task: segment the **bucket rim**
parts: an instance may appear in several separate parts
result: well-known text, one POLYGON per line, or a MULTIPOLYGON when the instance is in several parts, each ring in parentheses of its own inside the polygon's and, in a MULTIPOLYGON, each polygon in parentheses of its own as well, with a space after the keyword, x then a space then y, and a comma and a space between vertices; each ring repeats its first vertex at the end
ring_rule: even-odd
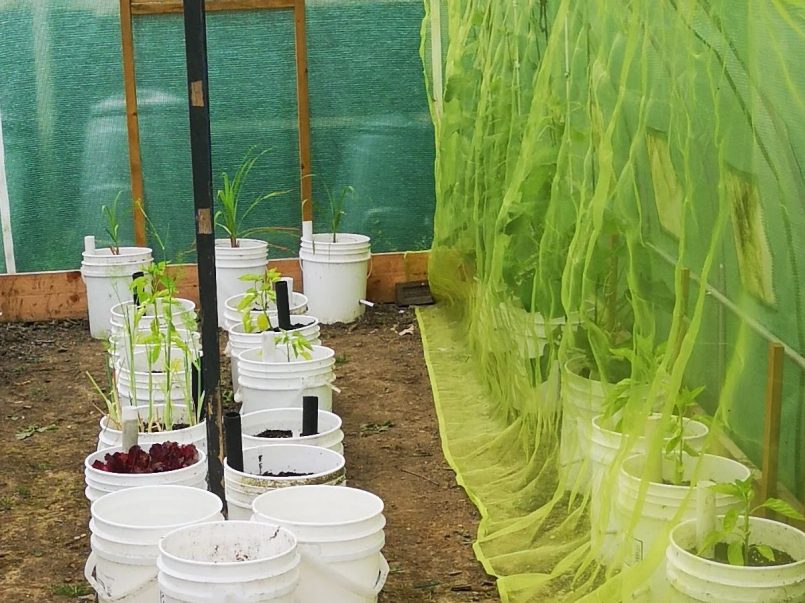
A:
MULTIPOLYGON (((155 475, 162 475, 169 474, 173 475, 190 474, 202 467, 206 469, 207 454, 196 445, 196 450, 199 458, 195 463, 183 468, 168 471, 153 473, 117 473, 102 471, 92 467, 92 463, 96 460, 103 460, 106 454, 112 454, 115 452, 124 452, 122 446, 113 446, 92 452, 84 460, 85 472, 93 476, 106 475, 142 481, 155 475)), ((172 440, 164 440, 166 441, 148 443, 140 447, 144 450, 150 450, 150 447, 158 443, 163 444, 172 440)))
MULTIPOLYGON (((309 451, 313 451, 325 457, 330 456, 338 464, 333 468, 304 476, 304 479, 312 480, 340 473, 344 473, 346 461, 344 455, 328 448, 306 444, 291 444, 279 443, 275 444, 265 444, 244 449, 244 452, 254 453, 259 450, 262 457, 267 451, 274 454, 281 454, 282 449, 294 448, 298 450, 303 449, 309 451)), ((241 476, 248 479, 254 479, 265 478, 266 481, 285 482, 289 482, 300 479, 300 476, 280 477, 271 477, 253 474, 237 470, 231 467, 228 463, 228 457, 224 457, 223 462, 225 473, 229 472, 240 477, 241 476)))
POLYGON ((282 520, 283 523, 291 524, 309 528, 322 527, 326 527, 349 526, 365 522, 378 516, 383 516, 383 512, 385 508, 384 501, 380 497, 373 493, 363 489, 346 486, 340 486, 335 494, 329 490, 322 490, 322 488, 332 488, 332 486, 320 485, 298 485, 279 489, 271 490, 261 494, 254 499, 252 503, 252 509, 254 514, 271 519, 275 522, 278 518, 269 516, 260 512, 257 508, 258 502, 264 498, 270 498, 271 493, 279 493, 272 496, 275 498, 282 496, 287 496, 286 492, 296 493, 305 488, 312 495, 311 489, 328 494, 341 495, 344 491, 353 492, 359 492, 361 496, 368 498, 379 504, 379 510, 374 514, 358 519, 344 521, 322 522, 308 522, 300 521, 282 520))
POLYGON ((331 360, 334 362, 335 354, 335 350, 327 346, 319 345, 312 345, 312 354, 319 350, 322 355, 319 357, 314 357, 310 359, 296 358, 290 361, 284 361, 272 362, 248 358, 244 358, 244 355, 250 354, 250 352, 258 352, 262 355, 262 347, 254 347, 243 350, 240 354, 239 359, 242 362, 252 363, 258 365, 276 366, 299 365, 306 365, 323 362, 331 360))
MULTIPOLYGON (((241 416, 241 423, 245 422, 249 418, 256 417, 261 415, 279 414, 280 412, 297 414, 301 420, 302 411, 302 407, 280 407, 278 408, 270 408, 252 411, 241 416)), ((324 416, 329 419, 333 419, 336 426, 324 432, 307 436, 299 436, 299 439, 306 438, 314 438, 329 434, 342 428, 343 424, 342 418, 334 412, 319 408, 318 413, 318 417, 324 416)), ((255 435, 243 433, 244 436, 255 437, 255 435)))
MULTIPOLYGON (((312 322, 309 323, 290 331, 300 331, 306 328, 310 328, 320 326, 320 322, 319 319, 311 315, 305 314, 299 314, 297 315, 292 315, 292 320, 305 319, 312 319, 312 322)), ((261 336, 262 332, 249 333, 243 332, 244 328, 243 322, 239 322, 228 329, 229 333, 241 336, 261 336)), ((276 312, 269 311, 269 314, 276 314, 276 312)))

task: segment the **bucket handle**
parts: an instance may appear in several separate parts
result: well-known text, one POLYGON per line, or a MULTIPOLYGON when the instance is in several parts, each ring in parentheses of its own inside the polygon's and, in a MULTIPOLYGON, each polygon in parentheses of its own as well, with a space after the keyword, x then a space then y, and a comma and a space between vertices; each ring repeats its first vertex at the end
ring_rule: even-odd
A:
POLYGON ((153 579, 157 577, 157 570, 154 574, 125 592, 112 597, 107 596, 107 588, 95 578, 94 574, 97 564, 97 558, 96 554, 93 550, 88 557, 85 564, 84 573, 85 579, 95 591, 99 595, 103 593, 105 601, 112 603, 118 601, 122 601, 132 596, 145 589, 153 579))
POLYGON ((377 597, 384 586, 390 570, 388 563, 384 556, 380 553, 381 566, 375 584, 371 587, 367 587, 352 580, 334 569, 317 555, 305 551, 301 553, 304 560, 331 580, 353 593, 365 598, 373 598, 377 597))

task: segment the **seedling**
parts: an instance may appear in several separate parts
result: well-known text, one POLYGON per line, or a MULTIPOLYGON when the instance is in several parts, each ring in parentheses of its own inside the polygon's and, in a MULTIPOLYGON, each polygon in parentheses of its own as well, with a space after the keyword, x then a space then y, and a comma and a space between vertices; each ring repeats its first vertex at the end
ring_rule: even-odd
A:
POLYGON ((269 312, 276 300, 274 285, 282 276, 278 270, 272 268, 266 270, 263 274, 255 275, 242 275, 240 280, 254 283, 246 291, 243 298, 238 305, 238 309, 241 313, 241 318, 245 333, 259 333, 273 329, 269 312), (253 316, 255 309, 259 314, 253 316))
POLYGON ((353 187, 348 185, 343 187, 336 196, 325 184, 325 186, 328 198, 330 213, 330 225, 333 243, 337 243, 337 235, 342 218, 346 213, 344 209, 347 198, 355 198, 355 191, 353 187))
POLYGON ((751 505, 754 494, 752 477, 742 480, 736 480, 731 483, 716 484, 710 487, 715 492, 735 497, 741 502, 741 507, 734 507, 725 514, 721 529, 717 529, 707 535, 699 548, 699 555, 720 543, 725 543, 727 547, 727 557, 730 565, 739 566, 748 566, 751 552, 755 551, 768 561, 775 562, 775 551, 768 545, 750 543, 751 537, 750 516, 764 507, 788 518, 803 521, 805 517, 785 501, 773 497, 754 507, 751 505))
POLYGON ((109 236, 110 242, 109 248, 113 255, 119 255, 120 251, 119 231, 120 227, 120 223, 118 215, 118 202, 122 192, 119 192, 115 198, 111 205, 103 205, 101 209, 103 215, 106 221, 105 233, 109 236))
POLYGON ((683 390, 676 398, 674 406, 673 425, 671 435, 666 444, 665 449, 666 455, 674 460, 672 483, 678 485, 682 484, 684 475, 684 455, 698 456, 699 452, 692 448, 684 439, 684 420, 689 411, 695 404, 696 397, 703 391, 705 387, 700 387, 694 390, 683 390))
POLYGON ((289 191, 278 191, 261 194, 251 201, 245 211, 241 211, 241 202, 240 198, 243 185, 249 174, 259 159, 269 151, 267 149, 257 153, 255 147, 251 147, 245 154, 233 177, 226 172, 222 174, 223 186, 217 192, 217 198, 221 208, 215 214, 215 224, 225 232, 229 239, 231 247, 236 248, 240 246, 239 239, 246 238, 259 233, 274 232, 295 232, 296 229, 276 227, 260 227, 244 229, 244 224, 249 215, 262 203, 271 198, 287 193, 289 191))
POLYGON ((55 424, 51 424, 46 426, 31 425, 15 434, 16 440, 23 440, 33 436, 38 433, 42 433, 53 430, 57 428, 55 424))
POLYGON ((312 359, 312 346, 309 340, 299 331, 282 331, 280 335, 276 338, 276 344, 285 346, 287 361, 290 362, 292 354, 294 359, 301 357, 306 360, 312 359))

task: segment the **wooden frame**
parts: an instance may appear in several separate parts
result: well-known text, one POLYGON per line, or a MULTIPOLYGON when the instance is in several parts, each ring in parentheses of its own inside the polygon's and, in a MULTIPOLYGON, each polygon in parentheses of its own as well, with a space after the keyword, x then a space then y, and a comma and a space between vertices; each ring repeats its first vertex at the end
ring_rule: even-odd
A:
MULTIPOLYGON (((136 245, 143 246, 147 244, 144 208, 146 207, 142 166, 137 103, 136 70, 134 54, 133 16, 179 14, 183 11, 183 0, 120 0, 121 37, 127 122, 129 157, 133 205, 132 212, 136 245)), ((297 80, 297 115, 298 121, 301 209, 302 221, 313 220, 311 165, 311 142, 306 33, 305 0, 206 0, 206 12, 269 9, 294 10, 296 76, 297 80)))

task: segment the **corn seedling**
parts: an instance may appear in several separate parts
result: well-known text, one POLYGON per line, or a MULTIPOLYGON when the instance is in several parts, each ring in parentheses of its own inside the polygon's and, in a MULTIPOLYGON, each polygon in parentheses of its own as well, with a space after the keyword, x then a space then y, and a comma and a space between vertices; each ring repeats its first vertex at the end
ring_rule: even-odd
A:
POLYGON ((336 243, 337 235, 342 218, 346 213, 344 209, 346 201, 348 197, 355 198, 355 189, 351 186, 344 186, 337 195, 334 195, 330 189, 325 184, 325 187, 328 198, 330 213, 330 227, 332 235, 332 242, 336 243))
POLYGON ((101 209, 103 215, 106 221, 106 226, 105 231, 108 236, 110 241, 109 248, 113 255, 119 255, 120 251, 120 241, 119 237, 120 223, 118 213, 118 203, 122 192, 119 192, 115 198, 111 205, 103 205, 101 209))

